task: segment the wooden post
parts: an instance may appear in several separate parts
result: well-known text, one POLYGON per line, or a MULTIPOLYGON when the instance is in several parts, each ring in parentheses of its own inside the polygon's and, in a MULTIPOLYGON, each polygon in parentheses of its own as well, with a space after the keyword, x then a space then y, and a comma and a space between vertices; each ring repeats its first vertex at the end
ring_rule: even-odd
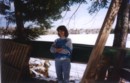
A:
POLYGON ((109 8, 103 24, 97 39, 95 46, 92 51, 89 59, 87 67, 82 78, 81 83, 95 83, 95 82, 96 78, 95 80, 96 75, 97 65, 98 64, 102 53, 104 49, 104 47, 108 37, 111 30, 112 25, 114 21, 120 7, 122 0, 112 0, 112 1, 109 8))

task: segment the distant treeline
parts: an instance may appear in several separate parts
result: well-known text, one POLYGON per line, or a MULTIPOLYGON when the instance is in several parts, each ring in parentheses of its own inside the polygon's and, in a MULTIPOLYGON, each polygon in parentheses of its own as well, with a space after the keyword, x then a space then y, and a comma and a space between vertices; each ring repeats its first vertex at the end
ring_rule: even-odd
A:
MULTIPOLYGON (((96 34, 100 32, 100 29, 69 29, 69 33, 72 34, 96 34)), ((48 30, 48 34, 56 34, 58 33, 54 30, 48 30)), ((114 29, 112 29, 110 33, 114 33, 114 29)), ((129 32, 130 34, 130 31, 129 32)))
MULTIPOLYGON (((28 32, 29 30, 29 32, 41 35, 46 34, 57 34, 57 32, 56 31, 51 29, 45 30, 42 28, 37 27, 33 28, 26 28, 24 29, 28 32)), ((100 32, 100 29, 69 29, 69 33, 72 34, 96 34, 100 32)), ((15 28, 13 27, 11 27, 7 29, 3 27, 0 27, 0 35, 10 35, 14 34, 15 30, 15 28)), ((112 29, 110 33, 114 33, 114 29, 112 29)), ((127 33, 130 33, 130 29, 129 32, 127 33)))

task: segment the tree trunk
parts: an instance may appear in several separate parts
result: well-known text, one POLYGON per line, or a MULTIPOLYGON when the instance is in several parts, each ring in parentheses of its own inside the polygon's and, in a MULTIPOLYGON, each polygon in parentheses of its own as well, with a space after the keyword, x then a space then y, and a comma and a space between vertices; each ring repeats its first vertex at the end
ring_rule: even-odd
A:
POLYGON ((15 37, 16 35, 15 39, 17 40, 20 41, 22 40, 23 41, 25 37, 24 36, 24 30, 23 32, 24 28, 23 20, 22 9, 21 11, 20 6, 22 6, 22 4, 21 0, 14 0, 15 13, 16 21, 16 30, 15 37))
POLYGON ((98 63, 100 62, 100 58, 102 54, 104 47, 105 44, 111 30, 111 27, 113 23, 119 9, 120 5, 122 1, 123 0, 112 0, 111 4, 108 11, 107 15, 101 29, 97 40, 94 48, 93 49, 88 62, 88 65, 82 78, 81 83, 95 83, 97 71, 98 69, 98 63))
MULTIPOLYGON (((115 34, 113 45, 113 47, 124 48, 126 47, 126 43, 128 34, 129 24, 129 3, 128 5, 129 0, 123 0, 121 4, 121 6, 118 13, 117 19, 117 23, 115 29, 114 36, 115 34)), ((124 58, 126 54, 126 51, 122 49, 120 49, 117 54, 116 56, 115 54, 116 58, 115 63, 113 64, 111 64, 115 67, 112 69, 113 73, 111 72, 108 73, 108 80, 114 80, 118 82, 119 82, 120 78, 120 72, 122 71, 120 71, 122 67, 124 58)))
POLYGON ((117 47, 124 48, 126 47, 126 42, 128 34, 128 30, 129 20, 129 6, 128 1, 130 0, 123 0, 121 6, 120 10, 119 10, 117 18, 117 22, 114 33, 115 37, 114 38, 113 47, 117 47))

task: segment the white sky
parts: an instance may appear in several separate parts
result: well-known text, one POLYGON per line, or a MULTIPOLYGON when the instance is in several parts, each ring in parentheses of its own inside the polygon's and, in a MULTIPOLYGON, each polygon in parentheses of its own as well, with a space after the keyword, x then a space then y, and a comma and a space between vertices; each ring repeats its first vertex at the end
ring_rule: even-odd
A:
MULTIPOLYGON (((71 11, 67 12, 67 15, 63 18, 55 22, 54 23, 54 28, 58 27, 60 25, 64 25, 68 27, 69 28, 79 28, 77 29, 82 28, 86 29, 95 28, 101 28, 102 25, 108 9, 102 9, 98 12, 91 15, 88 13, 88 10, 89 4, 82 4, 78 10, 72 18, 71 17, 73 14, 78 7, 78 5, 75 5, 71 7, 71 11), (69 19, 71 18, 71 20, 69 19), (69 21, 70 20, 70 23, 69 21)), ((65 12, 63 12, 62 14, 64 17, 65 13, 65 12)))

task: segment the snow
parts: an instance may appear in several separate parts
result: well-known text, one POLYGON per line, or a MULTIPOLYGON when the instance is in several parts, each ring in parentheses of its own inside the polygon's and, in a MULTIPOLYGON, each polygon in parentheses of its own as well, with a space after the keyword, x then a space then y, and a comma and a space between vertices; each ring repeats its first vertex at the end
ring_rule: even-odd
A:
MULTIPOLYGON (((70 39, 71 37, 72 43, 81 44, 91 45, 95 45, 96 39, 97 41, 98 34, 70 34, 69 37, 70 39)), ((41 35, 36 39, 34 40, 37 41, 45 41, 52 42, 57 38, 59 37, 56 35, 41 35)), ((113 45, 114 35, 115 34, 109 34, 108 38, 106 42, 105 46, 112 46, 113 45)), ((128 34, 126 45, 126 48, 130 48, 130 34, 128 34)), ((8 34, 8 36, 3 37, 5 36, 0 36, 0 38, 4 38, 9 39, 11 38, 8 34)))
MULTIPOLYGON (((87 64, 73 63, 71 63, 70 77, 70 81, 71 80, 75 81, 75 83, 79 83, 82 77, 84 72, 87 65, 87 64)), ((35 71, 34 68, 31 68, 29 69, 32 71, 36 74, 36 77, 35 78, 37 79, 49 81, 56 81, 56 77, 55 66, 55 62, 53 60, 49 60, 49 61, 51 65, 49 68, 49 72, 48 70, 49 74, 49 78, 47 78, 41 74, 35 71)), ((35 58, 30 58, 29 63, 30 64, 38 64, 34 62, 38 62, 39 65, 41 65, 46 61, 43 59, 35 58)), ((41 68, 38 66, 36 67, 35 68, 36 69, 41 68)), ((41 69, 43 69, 42 67, 41 69)))
MULTIPOLYGON (((83 44, 91 45, 95 45, 96 39, 97 41, 98 34, 70 34, 69 37, 70 39, 71 37, 72 43, 83 44)), ((56 35, 41 35, 40 37, 35 40, 38 41, 48 41, 52 42, 57 38, 59 37, 56 35)), ((105 46, 112 46, 113 45, 114 35, 115 34, 109 34, 109 36, 106 42, 105 46)), ((127 38, 126 48, 130 48, 130 33, 127 38)))

